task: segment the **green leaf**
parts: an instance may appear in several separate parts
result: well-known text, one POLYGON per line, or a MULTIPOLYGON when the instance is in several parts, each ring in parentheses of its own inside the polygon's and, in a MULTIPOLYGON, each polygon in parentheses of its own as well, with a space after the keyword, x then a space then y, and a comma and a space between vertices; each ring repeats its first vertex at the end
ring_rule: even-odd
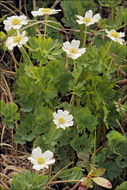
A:
POLYGON ((119 5, 122 1, 123 0, 99 0, 100 5, 106 7, 115 7, 119 5))
POLYGON ((84 160, 82 161, 77 162, 77 166, 81 167, 85 167, 88 173, 90 172, 90 168, 91 168, 89 160, 89 155, 85 153, 81 152, 79 152, 78 155, 79 159, 84 160))
POLYGON ((0 42, 1 42, 6 39, 6 34, 2 31, 0 31, 0 42))
POLYGON ((34 115, 30 113, 31 114, 27 114, 23 119, 21 122, 20 127, 19 125, 17 129, 16 127, 16 134, 14 135, 14 139, 16 143, 24 144, 27 142, 25 141, 30 141, 34 139, 36 137, 35 128, 36 127, 35 124, 35 117, 34 115))
POLYGON ((38 38, 34 37, 30 38, 29 43, 29 48, 30 46, 29 50, 31 51, 33 59, 36 59, 37 62, 42 62, 42 64, 46 64, 47 60, 56 60, 56 56, 58 57, 62 52, 61 48, 61 44, 57 41, 59 40, 54 40, 50 37, 51 38, 43 39, 40 35, 38 38))
POLYGON ((14 175, 13 180, 12 178, 10 190, 15 190, 19 189, 26 190, 40 190, 40 189, 44 190, 48 179, 48 177, 44 175, 43 174, 39 175, 35 173, 31 173, 30 171, 24 171, 26 172, 22 172, 21 174, 14 175))
POLYGON ((83 170, 79 167, 74 167, 70 169, 66 169, 61 172, 59 176, 60 179, 65 180, 77 180, 81 179, 81 178, 83 175, 83 170))
POLYGON ((93 134, 90 134, 89 136, 86 134, 81 135, 83 136, 79 135, 81 136, 77 135, 75 135, 73 139, 70 143, 70 144, 77 153, 82 152, 86 153, 90 152, 91 148, 93 148, 94 141, 93 134))
POLYGON ((59 85, 59 89, 62 95, 64 95, 68 92, 69 88, 69 81, 71 81, 72 77, 70 72, 66 72, 68 73, 62 73, 59 79, 60 81, 58 85, 59 85))
POLYGON ((19 120, 20 116, 18 112, 18 106, 14 103, 7 104, 3 101, 0 101, 1 108, 0 111, 0 116, 4 116, 3 121, 3 122, 5 125, 6 126, 7 126, 12 129, 14 128, 14 123, 15 125, 18 120, 19 120))
POLYGON ((60 142, 60 139, 63 133, 63 129, 58 129, 55 128, 51 129, 44 137, 43 135, 43 139, 45 143, 46 145, 47 143, 47 148, 51 148, 49 149, 52 150, 56 147, 55 146, 58 142, 59 140, 60 142))
POLYGON ((116 190, 126 190, 127 186, 127 181, 125 181, 123 182, 114 189, 116 190))
POLYGON ((109 161, 103 165, 106 170, 106 171, 108 178, 108 179, 112 180, 120 175, 122 171, 122 168, 117 165, 115 161, 113 162, 114 161, 109 161))
POLYGON ((127 8, 126 7, 120 6, 121 7, 117 7, 116 10, 116 14, 115 19, 117 23, 118 25, 119 23, 120 28, 122 24, 123 26, 123 22, 126 26, 127 22, 126 16, 127 8), (119 15, 120 15, 120 16, 119 17, 119 15))
POLYGON ((78 126, 79 131, 81 131, 85 130, 86 127, 90 132, 93 132, 95 130, 98 123, 96 116, 92 115, 90 111, 87 107, 83 108, 84 107, 79 107, 75 109, 74 114, 74 118, 78 126))
POLYGON ((24 112, 31 112, 33 110, 34 104, 34 100, 31 98, 30 100, 29 98, 27 102, 22 104, 22 106, 21 111, 24 112))
POLYGON ((37 81, 36 82, 36 83, 40 82, 43 76, 44 72, 44 67, 38 67, 31 65, 26 65, 25 68, 25 72, 27 76, 37 81))
POLYGON ((127 140, 126 136, 125 136, 118 132, 114 130, 110 132, 107 136, 110 148, 113 152, 114 153, 118 155, 120 155, 124 157, 125 157, 127 156, 127 152, 123 150, 127 149, 126 148, 127 144, 127 140))
POLYGON ((97 177, 102 176, 105 172, 105 168, 101 168, 95 169, 97 168, 92 168, 92 172, 91 170, 93 176, 97 177))

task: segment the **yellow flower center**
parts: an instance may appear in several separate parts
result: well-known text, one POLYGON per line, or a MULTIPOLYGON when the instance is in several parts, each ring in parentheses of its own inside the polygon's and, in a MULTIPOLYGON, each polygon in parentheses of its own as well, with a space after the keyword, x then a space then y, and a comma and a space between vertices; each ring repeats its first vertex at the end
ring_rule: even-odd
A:
POLYGON ((88 17, 84 17, 83 20, 85 23, 89 23, 91 20, 92 19, 88 17))
POLYGON ((20 20, 16 18, 12 20, 12 24, 15 25, 19 25, 20 24, 20 20))
POLYGON ((20 36, 15 36, 13 40, 14 43, 17 43, 21 41, 22 37, 23 36, 18 35, 20 36))
POLYGON ((40 164, 44 164, 46 162, 45 158, 41 157, 37 159, 37 163, 40 164))
POLYGON ((65 122, 64 118, 59 118, 59 124, 64 124, 65 122))
POLYGON ((72 48, 68 51, 70 51, 70 53, 77 53, 78 52, 77 49, 72 48))
POLYGON ((111 35, 116 38, 120 37, 119 36, 119 33, 118 33, 115 31, 111 31, 110 34, 111 35))
POLYGON ((50 12, 52 10, 48 8, 44 8, 43 10, 42 8, 42 12, 50 12))

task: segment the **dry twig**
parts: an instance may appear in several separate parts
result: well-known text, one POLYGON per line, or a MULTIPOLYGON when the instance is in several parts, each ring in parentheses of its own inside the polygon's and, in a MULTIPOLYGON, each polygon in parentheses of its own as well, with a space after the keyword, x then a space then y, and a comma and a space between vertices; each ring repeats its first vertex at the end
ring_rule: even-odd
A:
POLYGON ((127 75, 121 68, 117 63, 116 58, 115 59, 116 55, 114 54, 110 54, 110 55, 113 59, 114 64, 117 68, 120 73, 124 76, 127 77, 127 75))
POLYGON ((125 117, 126 122, 127 120, 127 114, 125 113, 121 107, 121 99, 119 99, 118 102, 118 107, 121 112, 125 117))

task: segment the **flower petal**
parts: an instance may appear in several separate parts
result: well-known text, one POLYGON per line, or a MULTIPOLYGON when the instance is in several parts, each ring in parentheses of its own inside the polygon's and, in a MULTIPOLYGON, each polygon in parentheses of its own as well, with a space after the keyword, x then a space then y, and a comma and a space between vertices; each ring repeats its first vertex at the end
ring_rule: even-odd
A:
POLYGON ((49 150, 48 150, 42 154, 42 158, 43 157, 47 160, 49 160, 53 158, 53 153, 49 150))
POLYGON ((79 23, 77 24, 84 24, 86 22, 79 20, 75 20, 79 23))
POLYGON ((28 157, 28 160, 30 160, 32 164, 37 164, 36 158, 35 160, 33 157, 28 157))
POLYGON ((123 32, 119 32, 120 37, 125 37, 125 33, 123 32))
POLYGON ((94 11, 90 10, 85 13, 85 17, 92 18, 93 12, 94 11))
POLYGON ((95 22, 99 22, 97 21, 101 18, 100 14, 95 14, 92 19, 94 19, 95 22))
POLYGON ((71 47, 73 48, 77 48, 75 49, 79 48, 80 42, 81 41, 73 39, 71 42, 71 47))
POLYGON ((70 45, 71 45, 69 41, 67 41, 63 43, 63 47, 66 49, 70 49, 70 45))
POLYGON ((46 162, 47 165, 54 164, 55 163, 55 159, 53 159, 46 162))
POLYGON ((38 171, 42 169, 41 166, 42 165, 33 165, 33 169, 37 170, 38 171))
POLYGON ((34 17, 38 16, 38 11, 32 11, 31 13, 34 17))
POLYGON ((42 152, 40 148, 41 147, 36 147, 38 148, 33 149, 32 153, 32 157, 36 159, 36 158, 41 157, 42 157, 42 152))
POLYGON ((83 19, 83 17, 78 15, 74 15, 81 20, 83 19))

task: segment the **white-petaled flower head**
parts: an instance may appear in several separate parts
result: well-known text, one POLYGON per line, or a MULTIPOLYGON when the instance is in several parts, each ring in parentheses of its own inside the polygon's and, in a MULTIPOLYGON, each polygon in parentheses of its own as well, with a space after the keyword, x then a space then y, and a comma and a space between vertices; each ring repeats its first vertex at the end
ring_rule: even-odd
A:
POLYGON ((33 165, 33 169, 37 170, 38 171, 42 169, 47 168, 48 170, 49 165, 55 163, 55 159, 53 159, 53 153, 49 150, 48 150, 43 153, 42 152, 40 148, 41 147, 36 147, 38 148, 33 149, 31 157, 28 157, 28 161, 29 159, 33 165))
POLYGON ((25 43, 27 42, 29 38, 26 36, 25 37, 26 32, 24 31, 20 34, 17 30, 17 35, 15 36, 8 37, 6 43, 6 47, 10 50, 14 50, 12 49, 16 46, 20 47, 18 48, 22 47, 23 44, 27 44, 25 43))
POLYGON ((58 130, 58 128, 61 128, 65 130, 66 127, 73 126, 73 120, 72 122, 73 118, 74 117, 70 114, 69 113, 69 112, 65 110, 66 111, 61 110, 57 110, 59 111, 53 113, 54 118, 53 122, 54 122, 58 130))
POLYGON ((24 25, 28 24, 28 21, 26 16, 24 15, 20 15, 22 16, 15 16, 7 17, 7 19, 2 22, 5 24, 5 28, 3 28, 7 31, 8 31, 12 28, 18 30, 19 29, 24 25))
POLYGON ((57 10, 48 8, 39 8, 38 11, 33 11, 31 12, 34 17, 37 16, 50 15, 57 14, 60 10, 61 12, 61 9, 57 10))
POLYGON ((67 55, 73 59, 76 59, 86 52, 86 48, 79 48, 80 42, 79 40, 74 40, 74 38, 71 42, 71 43, 68 41, 64 42, 62 48, 67 54, 67 55))
POLYGON ((124 40, 121 38, 125 36, 125 33, 123 32, 116 32, 116 30, 114 29, 110 30, 112 31, 105 30, 108 35, 107 36, 112 40, 121 44, 122 46, 124 41, 124 40))
POLYGON ((75 16, 80 20, 75 20, 80 24, 86 24, 86 26, 92 25, 93 24, 97 22, 98 22, 101 17, 99 13, 94 15, 93 17, 93 12, 94 11, 90 10, 86 12, 84 17, 77 15, 75 16))

